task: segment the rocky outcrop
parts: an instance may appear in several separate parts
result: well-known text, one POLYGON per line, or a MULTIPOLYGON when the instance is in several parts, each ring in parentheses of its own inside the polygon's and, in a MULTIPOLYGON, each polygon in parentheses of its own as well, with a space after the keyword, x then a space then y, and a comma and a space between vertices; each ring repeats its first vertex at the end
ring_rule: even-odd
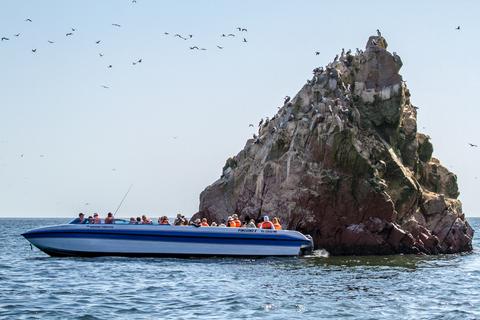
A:
POLYGON ((317 248, 323 248, 334 254, 451 253, 472 250, 473 231, 462 212, 456 177, 432 157, 433 148, 428 136, 417 132, 417 110, 410 101, 410 93, 399 72, 403 63, 398 55, 387 51, 387 42, 383 37, 371 36, 367 42, 365 52, 358 50, 356 54, 342 52, 339 58, 325 67, 314 69, 314 75, 292 100, 288 99, 273 118, 264 120, 259 126, 258 136, 248 140, 243 150, 226 162, 220 179, 205 189, 200 196, 200 210, 195 217, 204 217, 218 221, 233 213, 257 219, 266 214, 279 217, 285 228, 298 230, 312 236, 317 248))

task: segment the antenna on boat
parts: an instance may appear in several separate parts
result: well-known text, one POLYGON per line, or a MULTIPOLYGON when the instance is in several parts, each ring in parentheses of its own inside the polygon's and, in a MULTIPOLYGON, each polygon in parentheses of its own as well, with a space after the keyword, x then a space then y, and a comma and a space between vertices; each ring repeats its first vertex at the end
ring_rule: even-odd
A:
POLYGON ((125 199, 133 186, 133 184, 131 184, 128 189, 121 201, 114 213, 113 215, 114 217, 122 205, 125 199))

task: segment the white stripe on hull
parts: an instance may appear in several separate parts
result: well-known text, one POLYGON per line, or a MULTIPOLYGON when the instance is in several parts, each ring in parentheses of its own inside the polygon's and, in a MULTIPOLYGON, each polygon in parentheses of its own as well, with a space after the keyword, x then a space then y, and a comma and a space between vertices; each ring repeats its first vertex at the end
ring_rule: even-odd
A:
POLYGON ((108 253, 125 254, 144 254, 199 255, 228 255, 251 256, 295 256, 300 254, 300 248, 296 246, 254 245, 237 244, 209 243, 182 242, 138 240, 118 239, 78 238, 73 238, 43 237, 28 239, 32 244, 42 249, 49 249, 53 251, 57 251, 95 253, 100 253, 108 255, 108 253))

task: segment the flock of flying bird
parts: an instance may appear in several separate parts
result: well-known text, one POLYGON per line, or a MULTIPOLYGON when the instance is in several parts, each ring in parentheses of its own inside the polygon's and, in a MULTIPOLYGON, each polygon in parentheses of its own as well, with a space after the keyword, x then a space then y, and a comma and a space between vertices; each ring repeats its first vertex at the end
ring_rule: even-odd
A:
MULTIPOLYGON (((244 27, 237 27, 236 30, 241 34, 229 33, 222 33, 220 37, 223 38, 232 38, 237 37, 241 38, 242 43, 248 43, 247 37, 243 36, 249 30, 244 27)), ((192 34, 184 35, 176 33, 172 37, 187 41, 187 40, 191 40, 195 37, 192 34)), ((188 46, 189 50, 194 50, 205 51, 209 49, 196 45, 188 46)), ((65 33, 65 37, 72 37, 77 30, 76 28, 72 27, 65 33)), ((10 41, 12 37, 5 36, 0 37, 0 42, 10 41)), ((133 66, 142 63, 143 59, 139 58, 140 59, 135 59, 132 63, 133 66)), ((111 25, 116 28, 120 28, 123 26, 117 23, 112 23, 111 25)), ((33 23, 33 19, 28 18, 24 21, 28 23, 33 23)), ((21 33, 17 33, 12 36, 15 38, 19 38, 21 35, 21 33)), ((37 47, 30 50, 33 54, 37 53, 37 47)), ((94 44, 99 45, 103 41, 101 40, 96 40, 94 44)), ((105 89, 109 89, 110 87, 104 84, 100 86, 105 89)), ((55 44, 55 41, 47 40, 47 42, 51 45, 55 44)), ((216 48, 219 49, 224 49, 224 46, 218 45, 217 43, 216 48)), ((99 57, 101 58, 105 55, 101 52, 98 53, 99 57)), ((109 69, 113 68, 113 64, 108 64, 107 67, 109 69)), ((170 32, 164 32, 164 35, 167 36, 171 35, 170 32)), ((132 3, 136 3, 136 0, 132 0, 132 3)))

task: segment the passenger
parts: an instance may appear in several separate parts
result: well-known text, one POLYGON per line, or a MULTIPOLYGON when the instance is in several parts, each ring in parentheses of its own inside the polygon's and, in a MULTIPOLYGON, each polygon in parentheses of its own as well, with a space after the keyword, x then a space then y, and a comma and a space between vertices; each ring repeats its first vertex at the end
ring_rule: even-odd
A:
POLYGON ((202 218, 200 226, 201 225, 203 227, 207 227, 209 226, 208 222, 206 218, 202 218))
POLYGON ((255 221, 254 219, 250 219, 250 220, 246 226, 246 228, 257 228, 256 225, 255 221))
POLYGON ((129 221, 129 224, 136 224, 136 219, 133 217, 131 217, 129 221))
POLYGON ((190 221, 191 225, 195 226, 196 227, 200 227, 201 225, 201 221, 198 217, 194 222, 190 221))
POLYGON ((136 220, 136 224, 141 224, 142 221, 140 217, 137 217, 136 220))
POLYGON ((264 216, 264 220, 261 224, 260 229, 275 229, 275 228, 274 224, 270 221, 268 216, 264 216))
POLYGON ((94 213, 94 223, 96 224, 100 224, 101 222, 101 220, 98 214, 99 213, 94 213))
POLYGON ((274 226, 276 230, 282 230, 282 227, 279 221, 279 218, 275 217, 272 220, 274 226))
POLYGON ((212 222, 211 225, 213 227, 217 227, 218 226, 216 222, 212 222))
POLYGON ((226 221, 223 219, 219 226, 220 227, 226 227, 226 221))
POLYGON ((76 218, 70 223, 75 224, 82 224, 86 223, 86 220, 83 213, 79 213, 78 218, 76 218))
POLYGON ((170 224, 169 220, 167 216, 163 216, 158 219, 158 223, 164 225, 170 225, 170 224))
POLYGON ((182 225, 183 223, 183 216, 179 213, 178 213, 174 221, 174 225, 177 226, 182 225))
POLYGON ((114 222, 114 218, 112 213, 110 211, 107 215, 107 216, 104 221, 105 224, 113 224, 114 222))
POLYGON ((237 214, 234 214, 232 217, 234 221, 235 225, 235 227, 240 228, 242 224, 240 220, 239 219, 237 214))
POLYGON ((91 216, 89 216, 88 219, 88 224, 94 224, 94 218, 91 216))
POLYGON ((142 222, 140 223, 145 224, 152 224, 152 222, 149 218, 148 219, 146 215, 142 215, 142 222))
POLYGON ((236 224, 233 218, 234 217, 229 216, 227 220, 227 226, 230 227, 236 227, 236 224))

